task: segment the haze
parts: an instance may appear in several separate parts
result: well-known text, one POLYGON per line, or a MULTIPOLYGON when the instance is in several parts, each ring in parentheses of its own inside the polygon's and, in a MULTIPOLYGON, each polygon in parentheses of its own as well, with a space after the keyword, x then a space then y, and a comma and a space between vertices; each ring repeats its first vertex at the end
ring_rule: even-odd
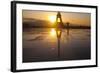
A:
MULTIPOLYGON (((70 23, 76 25, 89 26, 90 26, 91 22, 91 14, 89 13, 83 13, 69 12, 60 12, 61 14, 63 23, 69 22, 70 23)), ((51 21, 48 19, 52 16, 56 16, 57 14, 57 12, 43 11, 37 11, 27 10, 23 10, 22 14, 23 16, 23 18, 28 18, 35 19, 42 20, 51 21)))

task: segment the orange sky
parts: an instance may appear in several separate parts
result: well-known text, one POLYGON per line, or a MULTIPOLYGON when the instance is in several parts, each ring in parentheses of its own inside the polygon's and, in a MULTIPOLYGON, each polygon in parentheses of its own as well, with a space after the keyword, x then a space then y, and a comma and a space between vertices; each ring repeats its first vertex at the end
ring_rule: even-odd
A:
MULTIPOLYGON (((62 20, 64 22, 69 22, 73 24, 81 25, 86 26, 90 26, 91 22, 90 24, 91 20, 91 14, 87 13, 82 13, 68 12, 61 12, 62 20)), ((49 17, 52 16, 56 16, 57 14, 57 12, 41 11, 35 11, 27 10, 23 10, 23 18, 33 18, 43 20, 48 20, 49 22, 49 17)))

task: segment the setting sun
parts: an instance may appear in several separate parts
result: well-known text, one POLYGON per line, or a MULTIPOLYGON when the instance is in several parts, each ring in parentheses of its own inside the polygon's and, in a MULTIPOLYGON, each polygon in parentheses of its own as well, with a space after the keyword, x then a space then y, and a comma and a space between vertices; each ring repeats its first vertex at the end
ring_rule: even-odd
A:
POLYGON ((56 21, 56 16, 49 16, 49 21, 53 23, 56 21))

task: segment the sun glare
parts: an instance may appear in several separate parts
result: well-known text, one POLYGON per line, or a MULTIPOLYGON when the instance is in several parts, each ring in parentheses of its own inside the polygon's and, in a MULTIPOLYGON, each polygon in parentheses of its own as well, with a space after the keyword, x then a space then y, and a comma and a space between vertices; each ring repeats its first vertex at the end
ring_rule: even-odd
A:
POLYGON ((56 21, 56 16, 49 16, 49 21, 53 23, 56 21))

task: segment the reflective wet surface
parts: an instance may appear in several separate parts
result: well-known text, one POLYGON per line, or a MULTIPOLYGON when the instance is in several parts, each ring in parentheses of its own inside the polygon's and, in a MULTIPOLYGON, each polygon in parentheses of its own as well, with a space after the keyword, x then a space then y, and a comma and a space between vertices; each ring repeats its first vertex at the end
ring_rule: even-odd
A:
POLYGON ((63 29, 47 28, 28 28, 30 29, 26 28, 28 29, 24 29, 23 34, 23 62, 31 62, 48 61, 54 61, 58 60, 56 61, 63 60, 77 60, 90 59, 91 57, 90 53, 91 49, 90 33, 90 29, 63 29))

